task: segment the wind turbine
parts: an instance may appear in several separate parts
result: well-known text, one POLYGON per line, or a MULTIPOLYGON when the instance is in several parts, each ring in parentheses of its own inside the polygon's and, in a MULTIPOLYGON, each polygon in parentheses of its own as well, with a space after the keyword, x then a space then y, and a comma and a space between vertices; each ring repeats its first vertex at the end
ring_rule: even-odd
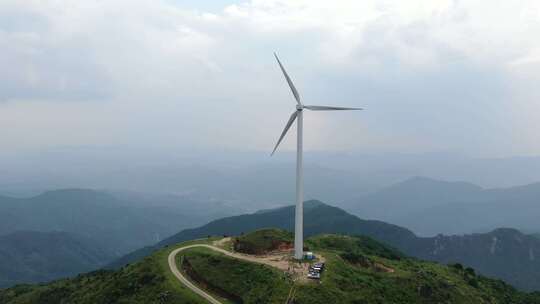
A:
POLYGON ((294 243, 295 253, 295 259, 303 259, 303 110, 305 109, 315 111, 351 110, 363 110, 360 108, 351 108, 327 106, 304 105, 301 101, 300 96, 292 81, 283 66, 276 53, 274 55, 297 103, 296 105, 296 109, 290 117, 271 155, 273 155, 289 129, 297 118, 297 146, 296 181, 296 197, 295 220, 295 239, 294 243))

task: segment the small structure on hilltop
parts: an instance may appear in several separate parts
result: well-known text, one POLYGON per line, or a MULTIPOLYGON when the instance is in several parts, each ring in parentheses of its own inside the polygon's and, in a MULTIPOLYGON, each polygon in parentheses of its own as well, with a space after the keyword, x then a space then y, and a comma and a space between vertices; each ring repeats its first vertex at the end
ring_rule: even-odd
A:
POLYGON ((309 252, 305 252, 304 257, 304 259, 309 260, 314 260, 316 258, 314 254, 312 253, 314 252, 307 251, 309 252))

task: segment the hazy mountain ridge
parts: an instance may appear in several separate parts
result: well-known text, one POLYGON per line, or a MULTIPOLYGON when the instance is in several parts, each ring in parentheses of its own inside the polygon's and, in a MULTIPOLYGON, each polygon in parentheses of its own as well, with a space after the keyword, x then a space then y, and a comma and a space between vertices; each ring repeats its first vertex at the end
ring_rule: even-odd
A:
POLYGON ((0 237, 0 287, 7 287, 15 284, 44 282, 60 278, 67 277, 97 269, 114 258, 114 254, 94 241, 84 237, 64 232, 51 232, 19 231, 0 237))
MULTIPOLYGON (((192 198, 205 201, 215 198, 237 203, 236 207, 249 207, 249 211, 272 207, 277 203, 289 202, 294 196, 294 182, 295 154, 284 151, 269 158, 269 152, 223 151, 198 151, 190 154, 185 151, 146 151, 137 155, 130 150, 117 147, 103 147, 98 149, 85 147, 74 147, 63 149, 52 149, 45 152, 29 153, 10 158, 6 156, 0 160, 4 173, 0 178, 0 193, 26 193, 57 188, 86 187, 97 189, 125 189, 146 192, 173 193, 189 193, 192 198)), ((338 203, 355 199, 364 194, 378 190, 413 176, 427 176, 442 180, 465 180, 486 188, 515 186, 540 181, 540 157, 476 158, 458 154, 440 153, 363 153, 359 151, 343 152, 322 152, 305 151, 305 197, 338 203)))
POLYGON ((22 230, 41 231, 63 231, 77 234, 90 238, 120 255, 144 246, 155 243, 176 232, 181 229, 202 224, 212 219, 233 214, 232 209, 228 209, 216 202, 207 202, 190 200, 177 196, 169 196, 166 203, 162 197, 152 196, 151 202, 139 200, 134 196, 124 199, 103 191, 84 189, 63 189, 61 190, 49 191, 30 198, 20 198, 0 197, 0 235, 22 230), (216 209, 216 211, 205 213, 203 209, 216 209))
POLYGON ((382 220, 406 227, 421 235, 452 234, 461 234, 475 232, 485 232, 501 227, 512 227, 527 231, 540 231, 540 226, 535 215, 540 214, 540 205, 536 202, 540 194, 540 183, 526 185, 507 188, 485 189, 469 183, 459 182, 450 182, 418 177, 399 183, 346 203, 346 209, 361 217, 382 220))
POLYGON ((0 195, 0 235, 2 246, 0 250, 0 286, 4 287, 19 283, 42 282, 73 275, 96 269, 131 251, 159 241, 181 229, 206 223, 212 219, 232 214, 233 210, 218 202, 209 202, 190 200, 177 195, 132 193, 128 194, 119 191, 109 192, 86 189, 62 189, 50 191, 28 198, 14 198, 0 195))

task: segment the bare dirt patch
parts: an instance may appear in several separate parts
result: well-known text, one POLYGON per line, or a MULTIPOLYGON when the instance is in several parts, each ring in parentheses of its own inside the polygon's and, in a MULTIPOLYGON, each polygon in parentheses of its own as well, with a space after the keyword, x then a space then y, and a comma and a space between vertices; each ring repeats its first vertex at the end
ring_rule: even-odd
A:
MULTIPOLYGON (((284 272, 293 280, 299 282, 305 282, 312 281, 307 278, 311 262, 299 261, 293 258, 293 250, 287 246, 280 250, 276 250, 265 254, 257 255, 246 254, 222 249, 230 249, 226 246, 231 243, 231 238, 224 238, 214 242, 213 245, 221 248, 226 255, 240 259, 253 262, 267 265, 278 269, 284 272)), ((326 262, 325 258, 319 254, 315 253, 318 258, 312 262, 326 262)))
POLYGON ((394 269, 384 265, 380 263, 374 263, 374 266, 375 270, 379 272, 394 273, 395 271, 394 269))
POLYGON ((214 246, 225 249, 228 249, 229 245, 230 245, 232 240, 231 237, 226 237, 219 240, 213 241, 212 244, 214 246))

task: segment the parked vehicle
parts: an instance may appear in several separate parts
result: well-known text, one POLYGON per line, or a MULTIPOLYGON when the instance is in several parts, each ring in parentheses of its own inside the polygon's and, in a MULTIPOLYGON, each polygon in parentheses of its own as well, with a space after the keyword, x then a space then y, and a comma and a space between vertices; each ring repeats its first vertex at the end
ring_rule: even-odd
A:
POLYGON ((312 272, 311 272, 308 274, 308 278, 313 279, 320 279, 320 273, 312 272))
POLYGON ((313 279, 320 279, 322 271, 324 270, 324 263, 316 263, 309 267, 309 269, 308 278, 313 279))

